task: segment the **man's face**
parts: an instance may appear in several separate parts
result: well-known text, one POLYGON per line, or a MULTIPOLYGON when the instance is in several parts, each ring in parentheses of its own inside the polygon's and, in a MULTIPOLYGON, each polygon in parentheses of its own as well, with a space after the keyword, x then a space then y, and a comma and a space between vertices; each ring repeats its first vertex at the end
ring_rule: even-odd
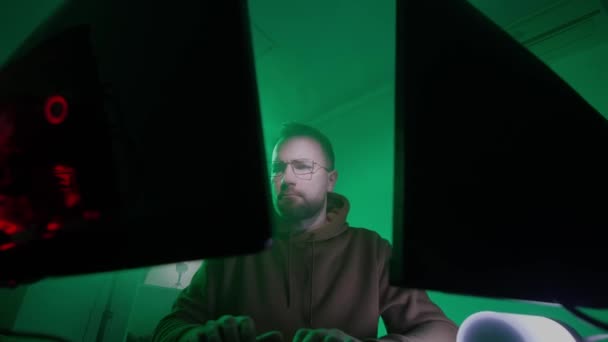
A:
POLYGON ((285 165, 284 170, 277 176, 272 178, 273 203, 280 216, 290 220, 302 220, 312 217, 320 211, 325 209, 327 191, 333 191, 337 175, 336 171, 329 172, 325 169, 329 164, 321 147, 314 139, 303 137, 293 137, 276 145, 273 151, 272 164, 281 167, 281 163, 294 163, 285 165), (307 172, 307 161, 314 161, 313 173, 307 172), (298 162, 304 160, 304 164, 298 162))

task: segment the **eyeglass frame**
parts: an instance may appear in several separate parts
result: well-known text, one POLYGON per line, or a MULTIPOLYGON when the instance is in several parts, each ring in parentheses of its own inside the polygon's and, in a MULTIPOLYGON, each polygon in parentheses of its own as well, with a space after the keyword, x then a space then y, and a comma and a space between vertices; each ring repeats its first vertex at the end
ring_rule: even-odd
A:
POLYGON ((275 161, 271 163, 271 166, 276 163, 280 163, 285 165, 283 171, 273 175, 272 166, 270 171, 271 175, 270 178, 274 180, 280 176, 284 177, 286 168, 287 170, 287 165, 290 165, 293 173, 298 179, 311 180, 313 174, 317 172, 321 168, 326 170, 328 172, 333 172, 329 168, 319 163, 312 159, 304 158, 300 158, 298 159, 294 159, 290 161, 286 162, 282 161, 275 161), (294 161, 311 161, 313 164, 311 172, 302 173, 298 174, 295 170, 293 164, 294 161), (300 176, 308 176, 308 178, 304 178, 300 176), (316 168, 317 165, 320 168, 316 168))

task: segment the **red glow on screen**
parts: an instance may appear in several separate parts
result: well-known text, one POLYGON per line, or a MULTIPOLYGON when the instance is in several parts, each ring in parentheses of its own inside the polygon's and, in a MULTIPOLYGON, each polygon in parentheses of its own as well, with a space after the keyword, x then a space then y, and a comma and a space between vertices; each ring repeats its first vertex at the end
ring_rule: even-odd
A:
POLYGON ((64 202, 66 207, 71 208, 75 206, 80 203, 81 197, 76 184, 75 179, 75 170, 73 167, 59 164, 54 167, 54 172, 55 176, 59 179, 59 183, 60 187, 64 194, 64 202))
POLYGON ((4 232, 8 235, 13 235, 21 231, 22 229, 17 225, 11 222, 4 220, 0 220, 0 231, 4 232))
POLYGON ((86 220, 97 220, 99 219, 101 215, 99 211, 93 210, 88 210, 83 212, 83 218, 86 220))
POLYGON ((7 243, 0 245, 0 251, 5 251, 15 247, 16 245, 16 243, 12 242, 8 242, 10 243, 7 243))
POLYGON ((56 165, 54 168, 55 176, 59 178, 60 182, 59 183, 62 187, 67 188, 71 187, 74 174, 75 171, 73 167, 62 165, 56 165))
POLYGON ((66 207, 71 208, 77 205, 80 201, 80 195, 77 193, 71 192, 67 192, 65 195, 65 203, 66 207))
POLYGON ((46 101, 44 110, 45 116, 48 122, 54 125, 58 125, 64 122, 68 115, 68 104, 66 100, 63 96, 59 95, 54 95, 49 97, 46 101))
POLYGON ((42 238, 45 239, 50 239, 54 237, 56 235, 52 232, 47 232, 43 234, 42 233, 42 238))
POLYGON ((50 231, 56 231, 60 229, 61 228, 61 224, 57 222, 49 222, 47 225, 47 230, 50 231))

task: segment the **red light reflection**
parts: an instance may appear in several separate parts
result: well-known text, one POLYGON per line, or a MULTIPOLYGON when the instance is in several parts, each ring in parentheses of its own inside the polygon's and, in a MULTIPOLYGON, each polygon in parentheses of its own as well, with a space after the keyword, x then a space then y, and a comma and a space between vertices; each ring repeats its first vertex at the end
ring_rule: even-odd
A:
POLYGON ((47 225, 47 230, 50 231, 56 231, 60 229, 61 228, 61 224, 57 222, 49 222, 47 225))
POLYGON ((75 206, 79 203, 81 198, 77 185, 75 181, 75 169, 72 167, 64 165, 56 165, 54 168, 54 172, 55 176, 59 179, 59 184, 61 189, 64 194, 64 202, 66 207, 71 208, 75 206))
POLYGON ((16 247, 16 243, 12 242, 8 242, 10 243, 7 243, 0 245, 0 251, 5 251, 10 249, 16 247))
POLYGON ((88 210, 83 212, 83 218, 86 220, 99 220, 99 219, 101 215, 99 211, 93 210, 88 210))
POLYGON ((45 116, 48 122, 54 125, 58 125, 64 122, 68 115, 68 104, 66 100, 63 96, 59 95, 54 95, 49 97, 46 101, 44 111, 45 116))
POLYGON ((0 231, 4 232, 8 235, 13 235, 23 230, 20 227, 14 223, 4 220, 0 219, 0 231))

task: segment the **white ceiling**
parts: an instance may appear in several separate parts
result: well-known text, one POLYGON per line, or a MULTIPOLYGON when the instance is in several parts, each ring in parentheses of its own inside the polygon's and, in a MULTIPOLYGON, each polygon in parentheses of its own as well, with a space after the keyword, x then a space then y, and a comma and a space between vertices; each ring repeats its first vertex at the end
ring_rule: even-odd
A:
MULTIPOLYGON (((267 121, 274 125, 286 120, 311 120, 348 101, 361 96, 393 81, 394 59, 395 0, 249 0, 251 18, 254 28, 254 39, 263 112, 267 121)), ((500 25, 505 26, 550 4, 557 0, 470 0, 474 5, 500 25)))

